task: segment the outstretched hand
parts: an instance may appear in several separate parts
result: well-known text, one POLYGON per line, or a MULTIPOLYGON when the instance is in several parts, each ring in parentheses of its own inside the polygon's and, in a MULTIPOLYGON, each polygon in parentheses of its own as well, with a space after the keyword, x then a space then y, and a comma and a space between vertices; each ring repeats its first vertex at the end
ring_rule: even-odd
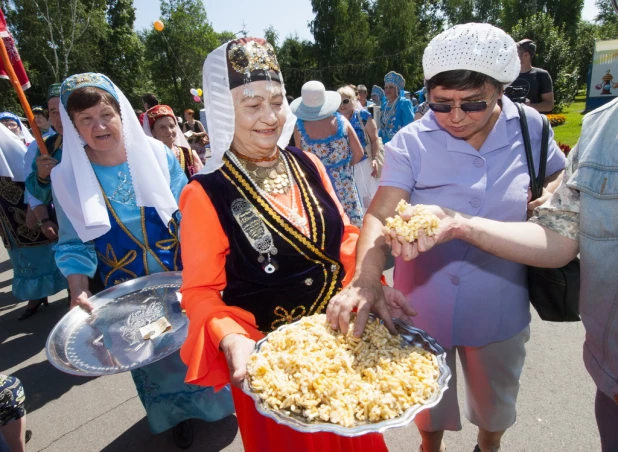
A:
MULTIPOLYGON (((431 236, 427 236, 423 230, 420 231, 418 239, 413 242, 408 242, 394 230, 386 227, 383 228, 383 233, 387 244, 391 246, 391 252, 394 257, 402 257, 404 261, 409 261, 414 259, 422 252, 426 252, 432 249, 436 245, 447 242, 453 239, 456 222, 454 216, 455 212, 448 209, 435 206, 425 206, 440 219, 440 224, 435 234, 431 236)), ((412 216, 414 212, 414 207, 412 206, 407 208, 401 216, 404 221, 408 221, 412 216)))
POLYGON ((362 335, 370 313, 374 313, 382 319, 385 325, 392 334, 397 334, 394 323, 392 318, 398 318, 407 323, 411 323, 411 317, 415 316, 416 312, 408 303, 404 295, 395 289, 382 285, 380 281, 366 282, 359 279, 353 282, 345 289, 330 300, 327 309, 327 319, 334 330, 339 330, 346 335, 348 331, 352 312, 356 309, 356 319, 354 323, 354 336, 358 338, 362 335))

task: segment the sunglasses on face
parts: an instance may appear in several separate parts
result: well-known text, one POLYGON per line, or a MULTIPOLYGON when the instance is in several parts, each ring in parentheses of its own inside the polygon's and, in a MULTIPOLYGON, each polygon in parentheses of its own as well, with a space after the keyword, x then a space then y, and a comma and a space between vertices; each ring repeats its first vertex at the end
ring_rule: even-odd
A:
POLYGON ((460 108, 462 111, 467 113, 472 112, 481 112, 486 110, 489 104, 497 94, 496 90, 489 101, 477 101, 463 102, 458 106, 452 105, 445 103, 428 103, 429 108, 433 111, 437 113, 450 113, 453 108, 460 108))
POLYGON ((341 102, 341 105, 348 105, 350 103, 350 99, 346 98, 345 100, 344 98, 341 102))

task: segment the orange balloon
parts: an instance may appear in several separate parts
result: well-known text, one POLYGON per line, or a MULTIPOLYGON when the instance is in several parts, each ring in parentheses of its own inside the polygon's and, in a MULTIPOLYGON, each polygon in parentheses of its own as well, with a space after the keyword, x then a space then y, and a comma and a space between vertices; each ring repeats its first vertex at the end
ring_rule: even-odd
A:
POLYGON ((164 29, 164 23, 160 20, 155 20, 153 24, 155 29, 160 32, 161 31, 164 29))

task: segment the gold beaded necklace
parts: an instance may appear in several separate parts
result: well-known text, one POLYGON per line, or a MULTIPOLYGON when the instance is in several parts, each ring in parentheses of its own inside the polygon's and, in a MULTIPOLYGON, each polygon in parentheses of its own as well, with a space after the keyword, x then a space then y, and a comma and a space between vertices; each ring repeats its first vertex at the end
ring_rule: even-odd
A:
POLYGON ((277 162, 274 165, 266 167, 259 166, 255 163, 241 159, 237 160, 244 168, 247 174, 261 189, 270 194, 287 194, 291 186, 291 182, 285 165, 279 153, 278 154, 277 162))

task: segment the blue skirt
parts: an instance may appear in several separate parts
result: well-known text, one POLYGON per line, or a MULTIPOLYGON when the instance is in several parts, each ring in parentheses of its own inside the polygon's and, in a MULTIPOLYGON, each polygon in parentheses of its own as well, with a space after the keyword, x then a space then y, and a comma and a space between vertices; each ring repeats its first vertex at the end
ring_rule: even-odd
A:
POLYGON ((10 249, 7 249, 13 268, 13 275, 12 294, 21 301, 32 300, 48 297, 68 288, 67 280, 58 269, 55 260, 54 243, 44 245, 28 247, 18 247, 9 234, 10 249))
POLYGON ((235 411, 229 386, 216 393, 212 387, 205 387, 188 384, 184 382, 188 367, 181 361, 179 350, 163 359, 144 367, 131 371, 132 376, 140 398, 146 411, 150 428, 153 434, 158 434, 173 427, 184 420, 195 418, 210 422, 216 421, 226 417, 235 411))

